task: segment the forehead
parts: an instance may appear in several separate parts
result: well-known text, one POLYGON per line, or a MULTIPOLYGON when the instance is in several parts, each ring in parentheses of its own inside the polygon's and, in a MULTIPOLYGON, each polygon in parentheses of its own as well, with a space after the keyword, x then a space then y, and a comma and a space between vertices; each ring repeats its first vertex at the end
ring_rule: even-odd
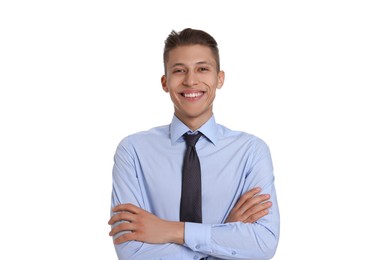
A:
POLYGON ((206 62, 211 64, 216 65, 216 61, 210 48, 206 46, 200 45, 190 45, 188 46, 180 46, 173 49, 169 52, 168 57, 167 65, 173 65, 178 63, 188 65, 201 62, 206 62))

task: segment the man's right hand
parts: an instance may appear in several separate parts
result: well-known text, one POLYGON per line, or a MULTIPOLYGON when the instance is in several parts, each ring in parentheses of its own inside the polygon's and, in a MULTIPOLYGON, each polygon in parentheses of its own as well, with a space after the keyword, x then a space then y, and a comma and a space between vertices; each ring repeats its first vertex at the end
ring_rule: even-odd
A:
POLYGON ((252 223, 265 216, 269 213, 268 209, 272 206, 272 202, 268 201, 270 198, 269 194, 258 194, 262 190, 259 188, 255 188, 248 191, 242 195, 236 204, 233 208, 225 222, 225 223, 234 222, 252 223))

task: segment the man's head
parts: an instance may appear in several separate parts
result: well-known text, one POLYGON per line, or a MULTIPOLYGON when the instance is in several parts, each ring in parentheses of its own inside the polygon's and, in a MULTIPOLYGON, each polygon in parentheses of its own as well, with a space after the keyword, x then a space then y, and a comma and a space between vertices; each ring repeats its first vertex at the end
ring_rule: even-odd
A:
POLYGON ((218 46, 216 40, 212 36, 205 32, 201 30, 191 29, 192 28, 187 28, 179 32, 172 31, 165 41, 164 54, 163 53, 164 70, 166 74, 166 68, 169 57, 169 52, 177 47, 193 45, 201 45, 210 48, 215 60, 217 68, 216 67, 217 71, 220 71, 220 62, 218 46))
POLYGON ((212 115, 213 102, 216 94, 216 90, 222 88, 224 81, 224 72, 220 70, 218 49, 216 41, 208 34, 199 30, 186 29, 178 33, 172 32, 167 39, 164 51, 164 63, 165 73, 161 79, 162 88, 165 92, 169 93, 175 109, 175 115, 191 129, 197 129, 209 119, 212 115))

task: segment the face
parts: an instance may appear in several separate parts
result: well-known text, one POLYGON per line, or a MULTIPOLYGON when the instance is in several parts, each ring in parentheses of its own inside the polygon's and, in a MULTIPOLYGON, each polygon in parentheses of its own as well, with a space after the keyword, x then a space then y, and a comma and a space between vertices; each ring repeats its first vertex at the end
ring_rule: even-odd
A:
POLYGON ((216 62, 209 47, 198 45, 191 45, 189 46, 180 46, 170 51, 166 66, 166 75, 162 76, 161 82, 164 91, 169 93, 174 106, 175 115, 188 126, 195 124, 198 128, 212 116, 212 105, 216 94, 216 90, 222 87, 224 80, 224 71, 217 71, 216 62))

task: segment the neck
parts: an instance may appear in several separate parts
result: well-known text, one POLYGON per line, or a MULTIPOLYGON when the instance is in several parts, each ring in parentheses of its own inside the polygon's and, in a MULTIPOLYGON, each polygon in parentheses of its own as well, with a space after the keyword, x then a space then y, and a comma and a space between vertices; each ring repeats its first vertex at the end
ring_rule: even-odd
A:
POLYGON ((207 117, 201 117, 187 118, 189 117, 183 118, 179 116, 180 115, 175 114, 180 120, 181 121, 189 128, 193 131, 197 130, 198 129, 204 124, 211 118, 212 114, 207 117))

